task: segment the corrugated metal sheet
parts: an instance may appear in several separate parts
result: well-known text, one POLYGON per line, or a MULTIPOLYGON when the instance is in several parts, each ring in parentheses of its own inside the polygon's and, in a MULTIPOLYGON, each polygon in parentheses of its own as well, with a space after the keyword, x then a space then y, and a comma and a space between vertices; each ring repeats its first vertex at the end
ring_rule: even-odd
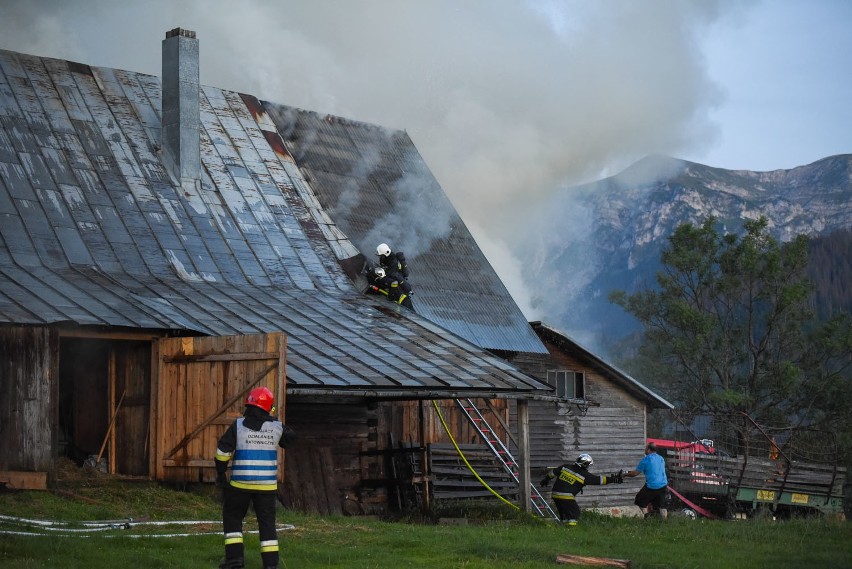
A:
POLYGON ((376 261, 375 248, 382 241, 405 253, 411 268, 415 310, 424 317, 486 349, 538 353, 547 352, 426 165, 407 133, 263 101, 262 109, 274 122, 295 162, 306 175, 310 185, 333 220, 368 259, 376 261))
POLYGON ((201 98, 203 176, 199 184, 182 187, 171 180, 160 158, 160 82, 155 77, 0 50, 0 323, 41 325, 62 323, 157 330, 188 330, 217 335, 281 331, 288 335, 288 380, 291 389, 360 390, 381 396, 414 390, 428 397, 473 391, 517 396, 547 388, 495 357, 417 315, 389 303, 360 295, 337 262, 358 252, 328 216, 299 173, 271 124, 256 120, 241 95, 205 86, 201 98))

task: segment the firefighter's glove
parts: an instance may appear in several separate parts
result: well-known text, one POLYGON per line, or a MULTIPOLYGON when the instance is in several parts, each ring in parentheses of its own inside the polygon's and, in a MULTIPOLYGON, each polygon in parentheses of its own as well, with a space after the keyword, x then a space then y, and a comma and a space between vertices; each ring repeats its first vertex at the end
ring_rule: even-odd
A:
POLYGON ((225 490, 228 486, 228 479, 224 473, 218 473, 216 479, 216 486, 219 488, 225 490))
POLYGON ((550 482, 550 478, 546 477, 542 479, 539 486, 546 487, 548 486, 550 482))
POLYGON ((619 470, 617 473, 613 473, 609 475, 608 479, 611 483, 622 484, 624 481, 623 470, 619 470))

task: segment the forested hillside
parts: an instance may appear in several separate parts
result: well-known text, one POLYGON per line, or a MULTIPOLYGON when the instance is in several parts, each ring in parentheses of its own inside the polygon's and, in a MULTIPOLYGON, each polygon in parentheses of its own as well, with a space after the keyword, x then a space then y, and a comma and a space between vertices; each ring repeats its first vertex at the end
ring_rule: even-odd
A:
POLYGON ((818 320, 824 320, 843 312, 852 312, 852 229, 843 229, 824 236, 811 238, 809 245, 809 259, 808 276, 815 288, 813 307, 818 320))

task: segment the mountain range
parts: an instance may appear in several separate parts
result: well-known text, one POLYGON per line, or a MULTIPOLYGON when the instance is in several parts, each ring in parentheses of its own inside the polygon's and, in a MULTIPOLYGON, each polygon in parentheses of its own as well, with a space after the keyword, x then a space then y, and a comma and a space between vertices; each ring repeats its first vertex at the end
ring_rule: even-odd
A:
POLYGON ((608 293, 616 288, 632 292, 643 285, 654 286, 661 251, 676 227, 683 223, 701 224, 709 216, 715 216, 726 232, 740 232, 744 220, 765 216, 769 221, 770 231, 778 240, 787 241, 800 234, 821 238, 852 227, 852 154, 842 154, 791 169, 762 172, 721 169, 663 156, 649 156, 614 176, 591 183, 564 189, 535 211, 538 229, 519 241, 519 251, 537 251, 526 266, 525 276, 534 291, 533 307, 552 324, 584 344, 605 354, 614 343, 639 328, 635 319, 608 301, 608 293))

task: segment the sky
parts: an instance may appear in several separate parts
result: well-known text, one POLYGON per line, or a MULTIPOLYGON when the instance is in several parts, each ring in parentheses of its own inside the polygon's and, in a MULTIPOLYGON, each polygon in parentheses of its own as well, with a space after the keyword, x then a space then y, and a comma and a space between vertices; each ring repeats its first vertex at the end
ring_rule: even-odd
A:
POLYGON ((766 171, 803 165, 852 148, 852 1, 840 0, 247 0, 0 0, 0 49, 159 75, 164 32, 178 26, 195 31, 200 43, 202 84, 248 93, 278 103, 406 130, 516 300, 522 287, 522 260, 507 254, 525 209, 573 185, 615 174, 646 155, 658 153, 722 168, 766 171))

